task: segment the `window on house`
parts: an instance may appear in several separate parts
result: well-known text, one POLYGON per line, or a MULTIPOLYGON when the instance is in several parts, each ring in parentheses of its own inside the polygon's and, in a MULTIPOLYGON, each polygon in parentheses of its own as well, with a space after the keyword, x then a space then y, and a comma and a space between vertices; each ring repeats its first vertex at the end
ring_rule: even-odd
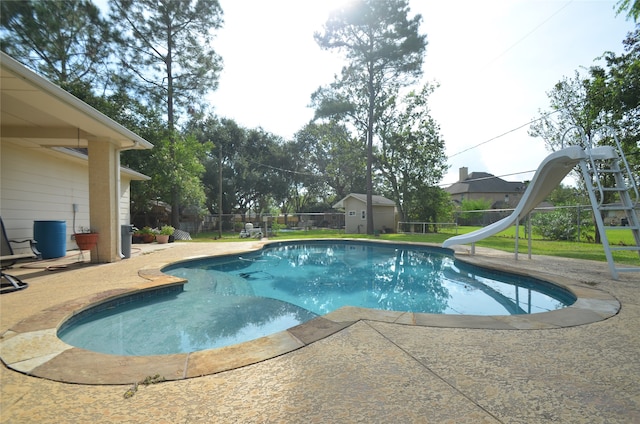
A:
POLYGON ((366 210, 362 210, 361 213, 361 218, 362 220, 366 220, 366 210))
POLYGON ((505 194, 504 201, 505 203, 509 203, 509 194, 505 194))
POLYGON ((352 210, 348 212, 348 214, 350 217, 354 216, 352 217, 356 216, 356 211, 354 210, 352 210))

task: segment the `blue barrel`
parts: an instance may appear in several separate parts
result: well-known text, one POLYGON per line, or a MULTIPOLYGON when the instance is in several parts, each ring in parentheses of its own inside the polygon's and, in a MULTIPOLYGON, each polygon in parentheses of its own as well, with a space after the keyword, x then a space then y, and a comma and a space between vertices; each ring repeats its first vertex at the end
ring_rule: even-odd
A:
POLYGON ((42 259, 47 259, 63 257, 66 255, 66 221, 34 221, 34 238, 37 242, 37 248, 42 254, 42 259))

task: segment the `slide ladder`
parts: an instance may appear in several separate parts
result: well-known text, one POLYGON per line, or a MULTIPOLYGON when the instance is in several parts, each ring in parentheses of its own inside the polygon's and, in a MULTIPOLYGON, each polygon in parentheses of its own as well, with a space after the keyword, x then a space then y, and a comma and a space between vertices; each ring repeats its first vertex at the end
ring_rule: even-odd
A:
MULTIPOLYGON (((618 279, 619 272, 640 272, 640 267, 624 267, 616 265, 612 252, 621 250, 636 251, 640 257, 640 220, 638 216, 638 209, 640 198, 638 185, 625 157, 618 138, 612 131, 615 146, 601 146, 593 148, 586 147, 587 159, 580 162, 580 166, 589 196, 600 237, 613 279, 618 279), (632 231, 635 246, 610 245, 606 230, 625 231, 632 231), (605 225, 606 216, 610 217, 609 225, 605 225), (625 217, 620 219, 614 218, 621 215, 625 217)), ((585 138, 585 145, 590 147, 590 143, 585 138)))

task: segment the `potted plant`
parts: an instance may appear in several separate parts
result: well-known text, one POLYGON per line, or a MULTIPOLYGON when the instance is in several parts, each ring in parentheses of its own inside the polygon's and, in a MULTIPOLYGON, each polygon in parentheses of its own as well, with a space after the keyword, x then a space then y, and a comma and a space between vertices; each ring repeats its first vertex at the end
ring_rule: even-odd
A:
POLYGON ((163 225, 159 231, 159 234, 156 235, 156 241, 161 244, 168 243, 170 236, 174 234, 175 229, 173 226, 167 225, 163 225))
POLYGON ((133 244, 139 244, 143 243, 142 235, 140 230, 138 228, 134 227, 133 226, 132 243, 133 244))
POLYGON ((154 241, 156 234, 154 230, 150 227, 146 226, 141 229, 137 230, 134 234, 135 236, 140 238, 141 239, 143 243, 150 243, 154 241))
POLYGON ((76 243, 81 251, 87 250, 91 250, 97 245, 98 239, 99 234, 88 229, 82 228, 83 232, 74 234, 74 238, 76 243))

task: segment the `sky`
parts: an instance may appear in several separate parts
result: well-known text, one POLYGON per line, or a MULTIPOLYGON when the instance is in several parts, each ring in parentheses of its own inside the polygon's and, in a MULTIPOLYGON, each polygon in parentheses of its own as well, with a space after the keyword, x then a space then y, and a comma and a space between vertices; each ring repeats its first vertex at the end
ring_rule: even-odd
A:
MULTIPOLYGON (((594 0, 410 0, 410 15, 422 14, 421 32, 426 33, 428 43, 425 56, 423 81, 440 84, 429 100, 432 115, 440 126, 450 168, 441 183, 445 185, 457 182, 460 167, 467 167, 470 172, 488 172, 510 181, 530 180, 538 166, 548 154, 543 141, 529 136, 527 123, 539 116, 539 110, 549 110, 547 92, 564 77, 573 77, 575 71, 600 63, 594 60, 607 51, 622 52, 622 42, 628 32, 634 30, 634 23, 622 15, 616 16, 614 8, 616 1, 594 0)), ((218 90, 207 97, 216 114, 228 118, 247 128, 260 128, 290 140, 313 116, 313 110, 308 107, 311 95, 318 87, 330 84, 344 63, 338 52, 322 51, 313 38, 314 32, 321 31, 332 9, 344 4, 349 0, 219 0, 224 13, 224 27, 218 31, 214 46, 225 62, 218 90)))

